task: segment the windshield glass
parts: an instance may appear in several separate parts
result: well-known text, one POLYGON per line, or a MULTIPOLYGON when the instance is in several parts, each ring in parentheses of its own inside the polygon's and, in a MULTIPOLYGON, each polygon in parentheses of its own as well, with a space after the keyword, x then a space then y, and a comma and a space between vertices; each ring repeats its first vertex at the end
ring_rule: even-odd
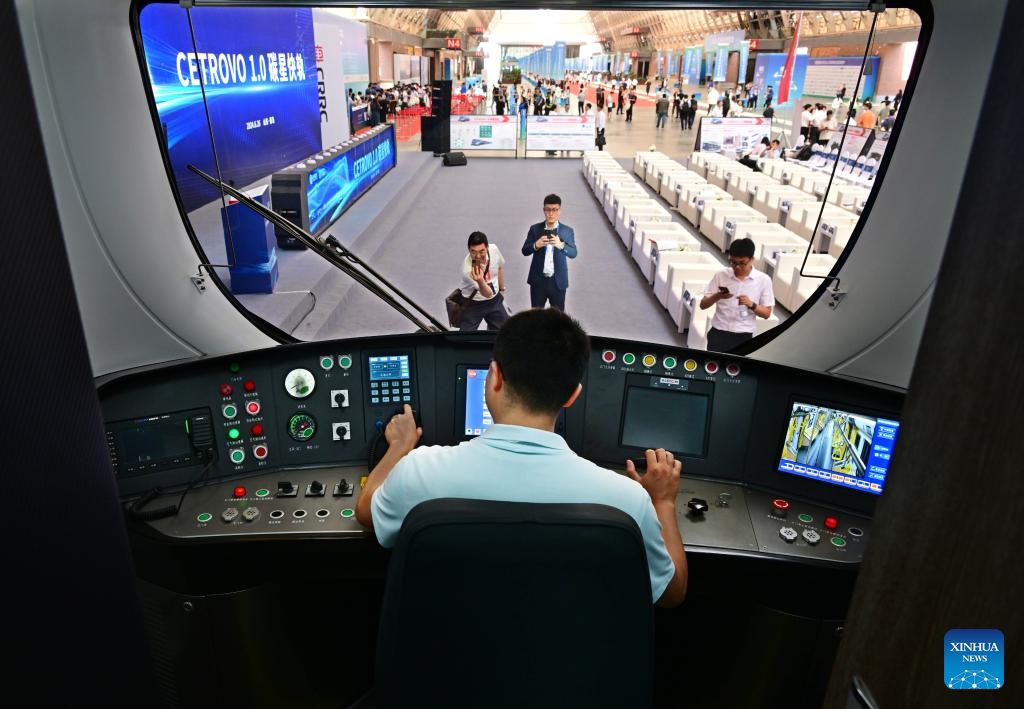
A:
POLYGON ((913 12, 753 11, 445 10, 411 8, 195 7, 152 2, 141 9, 138 35, 169 171, 201 259, 228 295, 285 339, 315 340, 445 328, 496 328, 509 313, 541 304, 566 309, 592 334, 705 349, 712 329, 736 329, 747 336, 768 332, 795 316, 856 241, 857 229, 873 190, 881 187, 886 152, 903 111, 921 21, 913 12), (276 225, 237 201, 247 195, 287 222, 276 225), (457 291, 468 301, 452 315, 446 298, 457 291), (199 171, 243 193, 238 199, 200 175, 199 171))

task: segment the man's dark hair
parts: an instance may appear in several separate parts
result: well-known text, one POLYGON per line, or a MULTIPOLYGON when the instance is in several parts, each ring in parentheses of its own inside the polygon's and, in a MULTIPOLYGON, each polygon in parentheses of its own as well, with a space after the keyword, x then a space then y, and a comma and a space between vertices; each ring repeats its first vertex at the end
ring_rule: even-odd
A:
POLYGON ((504 323, 496 338, 493 353, 494 360, 500 367, 513 400, 528 410, 534 412, 557 413, 583 380, 590 352, 589 338, 577 321, 557 309, 530 309, 517 313, 504 323))
POLYGON ((488 245, 487 235, 480 231, 473 231, 468 238, 468 248, 479 245, 488 245))
POLYGON ((561 198, 556 194, 549 194, 544 198, 543 203, 545 205, 557 205, 561 206, 562 202, 561 198))
POLYGON ((749 238, 742 238, 733 240, 726 253, 731 256, 742 258, 753 258, 755 251, 755 243, 749 238))

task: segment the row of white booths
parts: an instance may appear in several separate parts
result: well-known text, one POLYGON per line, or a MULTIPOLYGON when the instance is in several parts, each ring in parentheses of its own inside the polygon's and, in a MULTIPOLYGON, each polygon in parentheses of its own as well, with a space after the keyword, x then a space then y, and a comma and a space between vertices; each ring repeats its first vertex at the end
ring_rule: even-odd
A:
MULTIPOLYGON (((718 153, 694 152, 685 165, 657 151, 638 151, 634 157, 632 174, 607 152, 593 151, 584 154, 583 173, 627 250, 682 333, 687 333, 687 347, 706 350, 706 336, 715 307, 701 311, 699 305, 706 284, 724 265, 724 258, 715 254, 670 213, 676 211, 723 254, 735 238, 750 238, 755 244, 755 265, 772 278, 776 303, 791 313, 800 307, 832 269, 854 229, 871 187, 867 182, 834 178, 829 188, 830 173, 793 161, 761 160, 758 171, 718 153)), ((775 312, 770 319, 757 319, 757 334, 780 323, 775 312)))

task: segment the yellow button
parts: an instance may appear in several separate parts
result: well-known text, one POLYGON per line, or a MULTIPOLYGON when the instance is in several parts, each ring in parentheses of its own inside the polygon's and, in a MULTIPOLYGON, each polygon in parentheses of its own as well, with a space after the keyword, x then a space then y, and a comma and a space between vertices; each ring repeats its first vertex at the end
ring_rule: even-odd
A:
POLYGON ((684 363, 684 367, 687 371, 692 372, 696 370, 698 366, 697 362, 693 359, 687 359, 684 363))
POLYGON ((643 355, 643 365, 646 367, 652 367, 657 363, 657 359, 654 355, 650 354, 643 355))

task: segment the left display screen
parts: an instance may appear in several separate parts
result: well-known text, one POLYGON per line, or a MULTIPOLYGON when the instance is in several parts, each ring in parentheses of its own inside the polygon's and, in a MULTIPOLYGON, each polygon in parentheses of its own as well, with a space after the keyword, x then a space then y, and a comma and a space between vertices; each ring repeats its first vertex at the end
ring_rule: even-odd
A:
POLYGON ((412 363, 412 358, 408 353, 370 355, 367 360, 368 386, 368 397, 370 405, 391 405, 409 403, 414 406, 412 363))
POLYGON ((464 432, 466 436, 474 436, 482 434, 493 422, 492 418, 485 399, 487 369, 470 368, 465 371, 465 389, 464 393, 465 401, 464 432))

